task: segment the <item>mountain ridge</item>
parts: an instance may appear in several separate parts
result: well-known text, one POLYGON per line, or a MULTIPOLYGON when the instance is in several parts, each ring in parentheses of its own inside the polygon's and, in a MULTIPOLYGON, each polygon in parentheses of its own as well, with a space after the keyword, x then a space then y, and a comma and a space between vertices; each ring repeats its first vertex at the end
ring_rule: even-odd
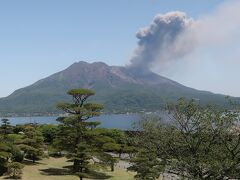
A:
POLYGON ((70 98, 66 94, 66 90, 73 88, 88 88, 96 91, 96 97, 91 99, 104 104, 106 108, 105 111, 113 113, 116 112, 128 112, 151 111, 159 110, 161 108, 168 102, 176 101, 180 97, 199 99, 203 103, 212 103, 220 105, 225 105, 225 96, 221 94, 215 94, 211 92, 197 90, 193 88, 187 87, 177 82, 157 74, 150 71, 146 71, 142 72, 135 68, 120 66, 109 66, 102 62, 89 63, 82 61, 73 64, 61 71, 53 74, 36 82, 29 86, 16 90, 10 95, 4 98, 0 98, 0 113, 4 114, 13 113, 46 113, 59 112, 55 107, 56 103, 62 101, 70 101, 70 98))

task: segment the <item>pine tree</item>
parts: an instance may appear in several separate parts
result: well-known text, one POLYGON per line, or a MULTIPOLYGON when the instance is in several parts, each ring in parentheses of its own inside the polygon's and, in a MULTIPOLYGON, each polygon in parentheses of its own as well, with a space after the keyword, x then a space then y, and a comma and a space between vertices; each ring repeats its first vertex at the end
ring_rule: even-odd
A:
POLYGON ((35 127, 28 125, 26 126, 24 126, 23 133, 23 139, 18 142, 18 146, 23 152, 24 150, 25 156, 26 158, 32 160, 33 163, 37 160, 41 158, 43 155, 44 154, 43 149, 43 140, 44 140, 42 135, 40 131, 38 131, 35 127))
POLYGON ((89 177, 89 172, 91 171, 90 160, 96 154, 101 151, 98 147, 98 143, 97 141, 96 134, 93 130, 100 122, 87 122, 88 119, 92 117, 99 116, 100 112, 103 108, 102 104, 90 103, 86 103, 87 99, 95 94, 94 92, 88 89, 73 89, 67 92, 72 98, 74 103, 62 103, 58 104, 58 108, 59 108, 70 115, 66 117, 57 118, 60 123, 59 128, 59 132, 57 136, 57 140, 59 145, 61 149, 67 151, 67 156, 73 163, 73 173, 77 175, 81 180, 86 177, 89 177))

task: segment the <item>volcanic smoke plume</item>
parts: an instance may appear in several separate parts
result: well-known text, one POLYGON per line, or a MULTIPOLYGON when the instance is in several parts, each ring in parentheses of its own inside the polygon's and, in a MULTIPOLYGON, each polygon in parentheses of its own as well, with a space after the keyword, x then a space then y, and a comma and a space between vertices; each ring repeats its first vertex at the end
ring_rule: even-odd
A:
POLYGON ((205 14, 201 14, 195 19, 187 18, 185 13, 176 11, 165 14, 160 14, 155 17, 148 27, 140 29, 137 34, 138 43, 131 58, 128 66, 136 76, 146 75, 150 70, 186 85, 201 89, 207 89, 211 91, 218 92, 225 94, 233 94, 239 97, 240 88, 239 83, 236 83, 236 77, 240 77, 240 27, 240 0, 226 0, 213 10, 205 14), (225 86, 222 85, 224 81, 225 86))
POLYGON ((152 23, 147 27, 139 30, 136 35, 139 40, 137 48, 134 50, 134 54, 130 61, 130 68, 136 68, 143 71, 150 70, 152 66, 156 64, 160 65, 166 62, 180 58, 191 51, 193 47, 188 44, 190 43, 184 43, 186 39, 184 35, 188 30, 189 32, 193 23, 193 20, 186 17, 185 13, 176 11, 177 12, 172 12, 162 15, 161 13, 154 18, 152 23))

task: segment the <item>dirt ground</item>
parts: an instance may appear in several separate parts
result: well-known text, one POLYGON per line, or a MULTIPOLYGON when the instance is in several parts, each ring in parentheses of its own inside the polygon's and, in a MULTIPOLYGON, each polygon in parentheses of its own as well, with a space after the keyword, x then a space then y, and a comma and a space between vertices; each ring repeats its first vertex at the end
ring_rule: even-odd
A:
MULTIPOLYGON (((33 165, 34 164, 25 165, 23 172, 22 180, 79 180, 79 178, 75 176, 69 175, 66 173, 66 169, 62 167, 70 165, 66 160, 65 158, 46 158, 33 165)), ((124 170, 121 164, 120 166, 117 165, 114 172, 111 172, 107 170, 105 173, 111 177, 107 179, 114 180, 133 180, 134 178, 133 179, 134 174, 130 172, 127 172, 125 168, 124 170)), ((6 177, 0 177, 1 180, 8 178, 6 177)))

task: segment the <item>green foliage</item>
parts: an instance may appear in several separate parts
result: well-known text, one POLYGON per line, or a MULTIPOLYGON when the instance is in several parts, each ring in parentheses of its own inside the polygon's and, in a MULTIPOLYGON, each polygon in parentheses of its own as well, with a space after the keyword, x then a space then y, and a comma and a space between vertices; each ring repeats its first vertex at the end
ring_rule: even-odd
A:
POLYGON ((13 134, 14 130, 14 127, 11 126, 9 120, 7 119, 2 119, 2 124, 0 128, 0 142, 1 140, 0 147, 0 175, 7 172, 8 171, 13 178, 17 178, 20 177, 21 171, 21 170, 17 168, 20 168, 20 163, 18 163, 23 161, 23 154, 18 147, 17 142, 21 140, 22 138, 22 136, 17 134, 13 134))
POLYGON ((130 153, 134 151, 134 147, 131 146, 127 141, 127 137, 126 137, 124 132, 120 130, 116 129, 109 129, 100 128, 96 129, 96 131, 98 134, 99 142, 102 141, 105 143, 102 143, 102 149, 106 152, 110 152, 117 153, 119 154, 119 158, 121 158, 121 154, 124 153, 130 153))
MULTIPOLYGON (((172 105, 168 107, 170 113, 169 116, 172 120, 171 124, 165 124, 161 122, 161 120, 154 118, 146 118, 141 124, 142 132, 137 132, 131 142, 133 144, 141 150, 146 152, 145 157, 152 154, 155 160, 161 160, 161 162, 165 168, 162 172, 169 172, 174 173, 183 178, 192 179, 201 179, 218 180, 227 178, 234 179, 239 179, 240 177, 239 171, 240 163, 240 134, 238 121, 239 119, 239 112, 235 106, 231 111, 217 108, 212 106, 204 107, 200 106, 196 101, 185 101, 184 99, 180 99, 176 105, 172 105)), ((130 169, 137 171, 144 165, 138 162, 139 156, 138 158, 139 151, 133 159, 133 165, 130 169)), ((140 160, 149 161, 140 156, 140 160)), ((154 162, 152 158, 150 162, 154 162)), ((147 167, 143 168, 147 171, 147 167)))
POLYGON ((159 160, 155 152, 151 152, 142 150, 140 150, 136 155, 135 157, 131 159, 131 163, 133 163, 133 165, 128 168, 129 171, 133 171, 137 173, 134 177, 137 179, 142 180, 151 180, 158 179, 160 175, 163 171, 164 169, 164 165, 160 159, 159 160))
POLYGON ((80 95, 86 97, 84 96, 88 96, 88 97, 96 94, 95 93, 95 92, 89 89, 72 89, 70 90, 66 93, 73 96, 77 96, 80 95))
POLYGON ((12 150, 11 145, 8 138, 9 133, 11 133, 12 129, 11 125, 10 124, 8 119, 2 119, 2 124, 0 128, 0 175, 2 175, 7 169, 7 165, 12 155, 11 152, 12 150))
POLYGON ((52 144, 54 140, 56 137, 58 131, 58 127, 57 125, 49 124, 43 124, 45 125, 40 125, 38 128, 39 131, 41 132, 44 139, 44 142, 50 144, 52 144))
POLYGON ((99 128, 96 130, 101 131, 102 131, 101 134, 105 134, 104 135, 112 138, 115 142, 115 143, 119 144, 123 144, 126 143, 126 138, 124 132, 118 129, 107 129, 99 128))
POLYGON ((0 177, 5 171, 6 173, 7 167, 6 169, 8 161, 8 160, 11 156, 11 149, 6 143, 2 143, 1 141, 0 146, 0 177))
POLYGON ((13 129, 11 125, 10 124, 9 120, 7 119, 1 119, 2 123, 1 127, 0 128, 0 134, 3 134, 1 135, 6 136, 8 134, 12 133, 12 129, 13 129))
POLYGON ((71 115, 66 117, 61 117, 56 120, 60 122, 59 129, 57 134, 57 138, 54 143, 54 144, 58 145, 58 148, 67 152, 67 156, 73 163, 72 170, 74 174, 80 177, 80 179, 88 177, 88 174, 91 170, 90 160, 93 160, 93 156, 98 156, 102 153, 102 147, 107 139, 99 132, 95 131, 95 127, 100 123, 98 122, 88 122, 87 120, 92 117, 100 115, 100 111, 104 108, 102 105, 94 103, 86 103, 85 101, 91 96, 95 94, 93 91, 85 89, 75 89, 68 91, 69 96, 71 94, 74 104, 66 103, 61 103, 56 106, 71 115))
POLYGON ((103 161, 103 164, 110 167, 112 172, 114 171, 115 164, 119 161, 118 160, 117 158, 112 156, 111 154, 105 153, 99 157, 99 159, 102 163, 103 161))
POLYGON ((18 142, 18 147, 24 152, 25 156, 25 158, 32 160, 34 162, 42 157, 44 153, 43 152, 43 139, 44 141, 42 134, 38 129, 37 131, 37 127, 26 125, 27 126, 23 126, 23 138, 19 141, 18 142))
POLYGON ((22 170, 24 166, 20 163, 18 162, 14 162, 10 163, 7 165, 8 171, 9 176, 14 179, 20 179, 22 176, 22 170))
POLYGON ((24 154, 20 149, 20 147, 19 149, 16 145, 12 150, 12 157, 11 157, 13 162, 23 162, 24 158, 24 154))
POLYGON ((43 153, 43 137, 41 133, 38 129, 37 125, 25 125, 11 126, 8 119, 3 119, 2 124, 0 128, 0 177, 4 173, 8 173, 10 177, 16 179, 21 178, 23 165, 22 164, 25 158, 33 161, 37 160, 42 157, 43 153))

